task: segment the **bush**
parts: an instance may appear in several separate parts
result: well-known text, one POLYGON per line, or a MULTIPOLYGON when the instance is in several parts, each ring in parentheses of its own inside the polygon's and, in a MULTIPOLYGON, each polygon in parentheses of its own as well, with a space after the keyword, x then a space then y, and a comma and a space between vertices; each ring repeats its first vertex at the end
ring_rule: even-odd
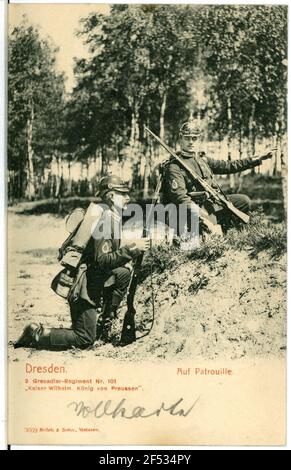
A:
POLYGON ((277 225, 272 225, 268 227, 253 227, 252 231, 250 231, 250 238, 248 242, 252 249, 252 255, 256 256, 259 252, 267 250, 269 251, 272 257, 278 258, 287 251, 287 230, 286 224, 282 223, 277 225))
POLYGON ((155 247, 149 252, 145 254, 139 277, 142 282, 151 272, 161 274, 188 261, 202 260, 208 263, 214 262, 230 250, 247 251, 251 257, 256 257, 261 251, 268 251, 271 257, 278 258, 286 252, 287 248, 287 230, 286 223, 275 224, 267 222, 262 212, 258 211, 251 215, 250 223, 240 229, 231 229, 225 236, 211 235, 207 236, 204 240, 200 240, 199 246, 190 252, 181 250, 178 243, 172 246, 164 245, 155 247))
POLYGON ((141 280, 144 280, 151 272, 160 274, 167 270, 179 265, 185 260, 184 253, 180 250, 178 246, 160 245, 161 246, 154 247, 145 255, 139 276, 141 280))
POLYGON ((227 249, 226 238, 216 235, 211 235, 204 240, 200 242, 199 246, 193 251, 188 254, 188 259, 203 260, 208 261, 206 262, 214 261, 223 255, 227 249))
POLYGON ((257 256, 258 253, 262 251, 268 251, 272 257, 278 258, 287 251, 287 227, 285 222, 279 223, 280 224, 267 223, 261 211, 251 214, 250 224, 241 229, 240 231, 233 229, 229 231, 226 237, 231 247, 241 250, 246 249, 246 247, 251 248, 251 257, 257 256))

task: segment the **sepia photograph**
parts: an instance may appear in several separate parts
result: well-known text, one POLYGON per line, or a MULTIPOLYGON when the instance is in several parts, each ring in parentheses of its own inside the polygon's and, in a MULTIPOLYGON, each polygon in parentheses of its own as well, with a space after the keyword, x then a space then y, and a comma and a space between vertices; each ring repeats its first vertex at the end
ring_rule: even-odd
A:
POLYGON ((240 4, 60 4, 10 3, 7 8, 7 181, 8 347, 8 414, 9 444, 284 445, 286 437, 287 261, 287 51, 288 5, 240 4))

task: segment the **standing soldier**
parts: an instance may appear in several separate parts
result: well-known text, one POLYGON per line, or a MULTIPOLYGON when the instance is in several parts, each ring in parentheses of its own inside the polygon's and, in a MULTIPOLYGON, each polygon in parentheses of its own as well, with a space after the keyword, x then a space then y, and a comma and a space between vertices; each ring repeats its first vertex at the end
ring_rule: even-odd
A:
POLYGON ((149 240, 145 238, 138 239, 121 247, 121 236, 122 210, 126 208, 129 201, 129 188, 120 177, 112 175, 101 179, 98 193, 106 207, 96 229, 105 228, 98 237, 95 229, 83 253, 82 258, 86 268, 78 278, 74 286, 74 295, 69 296, 69 301, 72 324, 72 328, 48 328, 40 324, 32 323, 26 327, 19 339, 15 342, 14 347, 33 347, 41 349, 60 350, 68 349, 73 347, 83 349, 90 347, 97 338, 108 342, 112 320, 117 317, 117 310, 127 290, 130 281, 131 273, 129 263, 149 248, 149 240), (96 308, 100 303, 100 299, 103 294, 103 305, 101 317, 97 320, 97 312, 96 308), (104 296, 106 284, 110 288, 110 295, 104 296))
MULTIPOLYGON (((180 127, 180 140, 181 152, 177 154, 184 160, 191 169, 210 184, 212 188, 219 190, 213 174, 230 174, 240 172, 252 168, 261 164, 263 160, 272 158, 272 151, 261 157, 253 158, 248 158, 232 161, 223 161, 210 158, 201 151, 201 142, 200 140, 201 132, 199 121, 191 118, 180 127)), ((196 183, 187 171, 174 159, 171 158, 164 171, 164 181, 162 190, 163 194, 163 201, 165 204, 174 203, 175 205, 186 204, 189 211, 197 212, 197 205, 202 206, 212 218, 213 222, 219 224, 226 229, 230 227, 230 222, 228 212, 215 204, 215 205, 208 201, 208 193, 196 183)), ((227 196, 236 208, 243 212, 248 213, 250 209, 251 201, 248 196, 241 194, 232 194, 227 196)))

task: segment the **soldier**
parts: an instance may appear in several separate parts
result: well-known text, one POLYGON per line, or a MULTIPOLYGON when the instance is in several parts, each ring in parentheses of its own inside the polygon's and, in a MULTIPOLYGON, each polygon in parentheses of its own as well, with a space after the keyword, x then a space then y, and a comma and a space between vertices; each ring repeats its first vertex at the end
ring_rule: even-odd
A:
POLYGON ((108 340, 112 321, 117 315, 117 310, 126 292, 130 281, 131 273, 129 263, 149 248, 149 239, 144 238, 138 239, 121 247, 121 234, 122 211, 127 205, 129 201, 129 188, 120 177, 112 175, 101 179, 98 193, 106 207, 98 226, 99 228, 110 223, 109 237, 101 235, 97 237, 95 231, 83 253, 83 259, 87 268, 79 278, 73 292, 78 292, 77 296, 71 295, 69 299, 70 311, 72 322, 72 328, 47 328, 42 325, 33 323, 27 326, 20 337, 15 343, 13 347, 33 347, 41 349, 62 350, 74 347, 84 349, 92 345, 96 339, 108 340), (97 323, 97 312, 96 307, 100 305, 101 296, 103 296, 103 312, 97 323), (106 283, 111 289, 104 289, 106 283), (116 235, 116 225, 118 229, 116 235))
MULTIPOLYGON (((198 175, 204 179, 214 188, 219 189, 213 175, 214 174, 228 174, 240 172, 257 166, 261 164, 263 160, 272 158, 272 151, 259 158, 248 158, 232 161, 224 161, 213 159, 208 157, 201 151, 200 142, 201 131, 199 121, 191 118, 180 127, 180 141, 181 151, 179 155, 198 175)), ((216 207, 208 201, 208 194, 195 183, 185 169, 180 166, 178 161, 170 160, 164 171, 164 181, 162 190, 163 194, 163 201, 165 204, 174 203, 175 205, 186 204, 189 210, 197 213, 197 208, 196 204, 203 207, 210 215, 214 216, 214 222, 219 224, 226 229, 230 227, 230 222, 228 212, 220 207, 216 207)), ((241 194, 232 194, 227 197, 234 205, 238 209, 246 213, 250 211, 251 201, 248 196, 241 194)))

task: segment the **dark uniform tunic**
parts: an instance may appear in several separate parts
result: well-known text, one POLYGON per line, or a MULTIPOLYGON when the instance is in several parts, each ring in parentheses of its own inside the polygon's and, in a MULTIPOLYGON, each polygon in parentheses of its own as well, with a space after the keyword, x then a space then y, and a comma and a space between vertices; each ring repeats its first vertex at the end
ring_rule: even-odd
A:
MULTIPOLYGON (((203 190, 198 183, 195 183, 189 173, 175 160, 170 160, 169 164, 166 167, 164 176, 163 195, 166 203, 171 202, 175 204, 191 203, 191 197, 187 194, 190 192, 203 190)), ((187 164, 190 167, 201 177, 207 181, 213 188, 217 188, 213 175, 214 174, 230 174, 240 172, 254 167, 260 165, 261 161, 257 159, 246 158, 241 160, 229 161, 223 161, 217 160, 207 157, 197 157, 185 158, 181 152, 179 155, 187 164)))
POLYGON ((107 223, 107 216, 111 227, 111 237, 107 238, 100 238, 96 239, 92 237, 89 242, 84 254, 85 264, 80 266, 78 279, 72 290, 69 301, 72 321, 72 328, 52 328, 50 335, 50 339, 52 346, 61 349, 66 349, 71 347, 86 348, 94 343, 96 336, 96 328, 97 312, 96 307, 100 305, 101 297, 104 297, 104 284, 111 279, 110 300, 113 308, 117 308, 126 293, 130 280, 130 269, 126 265, 139 255, 140 251, 133 244, 120 247, 120 237, 115 239, 113 234, 114 221, 120 224, 120 222, 112 211, 105 211, 102 217, 101 223, 107 223))
MULTIPOLYGON (((163 194, 163 204, 174 203, 175 205, 186 204, 190 210, 193 205, 193 201, 189 193, 194 191, 203 191, 203 188, 198 183, 194 181, 189 172, 180 165, 178 161, 173 159, 166 165, 162 190, 163 194)), ((210 184, 214 188, 218 188, 213 174, 230 174, 240 172, 252 168, 261 164, 261 159, 256 159, 246 158, 241 160, 227 161, 216 160, 205 156, 201 157, 197 156, 190 157, 183 157, 182 151, 179 155, 191 169, 210 184)), ((250 200, 247 196, 239 194, 228 195, 228 199, 239 209, 246 212, 250 209, 250 200)))

